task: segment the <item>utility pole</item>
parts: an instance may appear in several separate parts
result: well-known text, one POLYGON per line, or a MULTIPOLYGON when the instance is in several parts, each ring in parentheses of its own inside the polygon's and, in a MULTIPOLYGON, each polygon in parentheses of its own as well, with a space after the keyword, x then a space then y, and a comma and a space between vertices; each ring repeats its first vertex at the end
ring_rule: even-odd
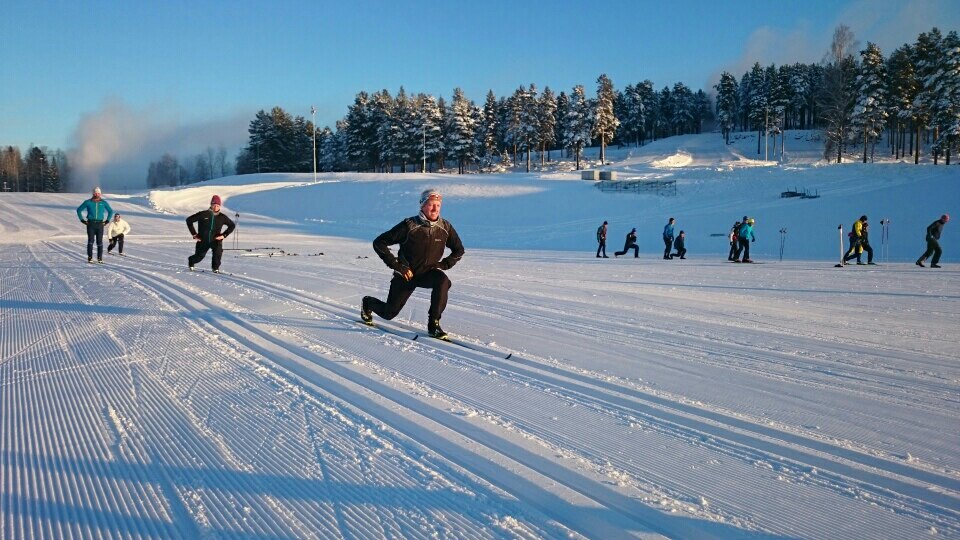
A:
POLYGON ((316 109, 315 106, 311 105, 312 122, 313 138, 313 180, 315 184, 317 181, 317 175, 316 152, 316 132, 317 130, 315 120, 316 109))

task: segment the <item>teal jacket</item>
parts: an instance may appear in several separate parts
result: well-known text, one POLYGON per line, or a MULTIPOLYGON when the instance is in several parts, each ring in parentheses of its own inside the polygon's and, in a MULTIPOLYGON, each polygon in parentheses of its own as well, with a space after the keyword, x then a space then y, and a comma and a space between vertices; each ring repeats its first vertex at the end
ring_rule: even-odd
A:
POLYGON ((113 218, 114 212, 108 203, 104 200, 95 201, 91 198, 84 201, 77 209, 77 216, 81 221, 86 220, 93 222, 98 222, 109 221, 113 218), (86 217, 81 213, 86 209, 86 217))
POLYGON ((740 239, 748 239, 755 242, 754 230, 752 226, 747 223, 743 223, 740 228, 738 235, 740 239))

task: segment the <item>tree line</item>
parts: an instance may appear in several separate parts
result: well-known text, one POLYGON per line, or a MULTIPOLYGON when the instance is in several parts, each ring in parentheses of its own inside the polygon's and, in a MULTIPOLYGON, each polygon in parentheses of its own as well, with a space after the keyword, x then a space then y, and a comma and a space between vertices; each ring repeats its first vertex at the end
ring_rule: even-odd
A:
POLYGON ((165 186, 176 186, 189 184, 226 176, 232 174, 231 164, 227 158, 227 150, 221 146, 216 149, 209 147, 186 161, 190 168, 180 163, 177 157, 169 153, 165 153, 156 161, 149 164, 147 174, 147 186, 151 188, 165 186))
POLYGON ((936 164, 942 155, 950 164, 951 152, 960 147, 960 40, 955 30, 945 36, 936 28, 920 34, 915 44, 905 44, 885 58, 879 47, 870 42, 856 54, 856 42, 849 28, 842 25, 835 30, 829 53, 822 63, 761 67, 758 62, 738 80, 728 72, 723 72, 716 87, 716 116, 718 127, 728 143, 731 131, 758 131, 758 147, 765 132, 780 137, 786 129, 821 129, 825 134, 824 157, 841 162, 846 148, 862 145, 862 162, 873 161, 877 142, 885 139, 888 153, 898 159, 910 156, 918 164, 922 146, 926 145, 936 164))
POLYGON ((60 150, 51 150, 45 147, 31 146, 24 156, 18 147, 10 146, 0 148, 0 191, 9 192, 59 192, 68 190, 71 171, 66 154, 60 150))
POLYGON ((558 94, 546 86, 541 92, 535 84, 518 87, 511 95, 498 97, 490 90, 481 108, 468 99, 460 87, 455 89, 449 104, 443 98, 421 93, 410 96, 402 86, 394 96, 386 89, 373 93, 359 92, 344 118, 336 122, 336 130, 314 128, 311 122, 275 106, 270 112, 260 110, 250 124, 248 145, 238 155, 236 169, 238 174, 257 172, 309 172, 312 168, 315 154, 319 171, 379 171, 436 170, 454 163, 460 173, 475 165, 481 172, 518 164, 522 159, 528 172, 537 153, 541 166, 551 158, 551 152, 561 150, 576 159, 578 170, 583 149, 597 142, 600 146, 600 160, 605 161, 605 148, 611 144, 637 144, 670 135, 699 132, 712 115, 710 100, 702 90, 694 92, 681 82, 657 92, 649 79, 618 92, 605 74, 597 79, 595 97, 588 97, 582 84, 558 94))

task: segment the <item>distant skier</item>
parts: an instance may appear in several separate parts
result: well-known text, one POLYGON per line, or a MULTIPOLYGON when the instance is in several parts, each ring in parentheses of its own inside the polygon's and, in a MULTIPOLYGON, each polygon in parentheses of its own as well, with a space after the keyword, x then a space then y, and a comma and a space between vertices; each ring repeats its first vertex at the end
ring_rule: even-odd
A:
POLYGON ((637 243, 636 228, 633 228, 627 235, 625 239, 625 243, 624 247, 622 251, 615 252, 615 257, 619 257, 620 255, 624 255, 632 248, 635 254, 634 257, 637 258, 639 250, 637 243))
POLYGON ((361 304, 361 321, 372 326, 374 313, 387 320, 394 319, 416 288, 432 289, 427 329, 430 336, 440 339, 448 339, 447 333, 440 328, 440 320, 446 305, 451 282, 444 271, 451 269, 464 255, 464 248, 456 231, 450 222, 440 217, 442 198, 440 192, 434 189, 427 189, 420 194, 420 215, 407 218, 377 237, 373 243, 374 250, 389 268, 394 271, 386 302, 370 296, 363 296, 361 304), (393 255, 389 246, 399 244, 397 256, 393 255), (445 248, 449 248, 451 253, 444 259, 445 248))
MULTIPOLYGON (((738 239, 739 245, 737 254, 738 258, 741 252, 743 255, 743 259, 738 261, 744 263, 750 263, 754 262, 750 258, 750 243, 755 241, 754 231, 753 226, 756 221, 752 218, 745 218, 744 222, 742 223, 738 232, 738 239)), ((734 262, 738 262, 736 258, 734 262)))
POLYGON ((97 249, 97 262, 102 263, 104 225, 108 224, 112 218, 114 213, 108 202, 102 199, 102 193, 100 187, 95 187, 92 192, 92 197, 84 201, 76 210, 78 218, 87 227, 87 247, 88 263, 93 263, 93 245, 96 241, 97 249))
POLYGON ((736 221, 728 234, 728 238, 730 246, 730 250, 728 256, 728 261, 733 261, 737 259, 738 249, 738 232, 741 225, 741 221, 736 221))
POLYGON ((600 258, 601 257, 600 253, 603 253, 602 258, 608 258, 605 251, 606 239, 607 238, 608 222, 604 221, 602 225, 597 229, 597 236, 598 246, 596 258, 600 258))
POLYGON ((665 246, 663 257, 665 259, 670 259, 670 255, 674 239, 674 227, 675 219, 671 217, 665 226, 662 235, 665 246))
MULTIPOLYGON (((867 216, 863 215, 858 220, 853 223, 849 235, 850 246, 843 259, 844 263, 855 258, 857 259, 857 265, 863 265, 861 258, 861 247, 863 239, 863 226, 868 220, 867 216)), ((870 259, 872 259, 872 250, 870 253, 870 259)))
POLYGON ((920 267, 924 267, 923 263, 932 253, 931 268, 940 268, 939 262, 942 252, 939 242, 943 227, 950 219, 949 214, 943 214, 940 218, 929 225, 926 230, 926 236, 927 248, 923 255, 914 263, 920 267))
POLYGON ((221 212, 221 198, 217 195, 213 195, 209 209, 203 210, 186 218, 187 228, 196 242, 195 253, 187 259, 189 268, 192 272, 196 264, 203 260, 208 250, 213 250, 212 263, 212 269, 214 273, 220 273, 220 268, 223 250, 222 242, 235 228, 235 224, 226 214, 221 212), (196 223, 199 228, 194 228, 196 223))
POLYGON ((106 234, 109 243, 106 251, 110 253, 114 247, 118 247, 118 251, 119 255, 123 255, 125 233, 126 235, 131 231, 129 224, 121 217, 120 213, 115 213, 113 219, 107 229, 106 234))
POLYGON ((677 257, 681 259, 685 259, 685 254, 687 251, 685 247, 685 233, 682 229, 678 235, 674 242, 674 248, 678 251, 675 253, 670 255, 670 258, 677 257))

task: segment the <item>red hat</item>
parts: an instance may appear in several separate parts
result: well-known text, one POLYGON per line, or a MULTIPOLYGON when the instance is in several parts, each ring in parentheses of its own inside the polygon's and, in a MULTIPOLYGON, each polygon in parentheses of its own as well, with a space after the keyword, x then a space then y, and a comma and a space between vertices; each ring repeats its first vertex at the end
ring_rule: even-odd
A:
POLYGON ((213 195, 212 199, 211 200, 210 205, 222 205, 222 203, 221 199, 219 195, 213 195))

